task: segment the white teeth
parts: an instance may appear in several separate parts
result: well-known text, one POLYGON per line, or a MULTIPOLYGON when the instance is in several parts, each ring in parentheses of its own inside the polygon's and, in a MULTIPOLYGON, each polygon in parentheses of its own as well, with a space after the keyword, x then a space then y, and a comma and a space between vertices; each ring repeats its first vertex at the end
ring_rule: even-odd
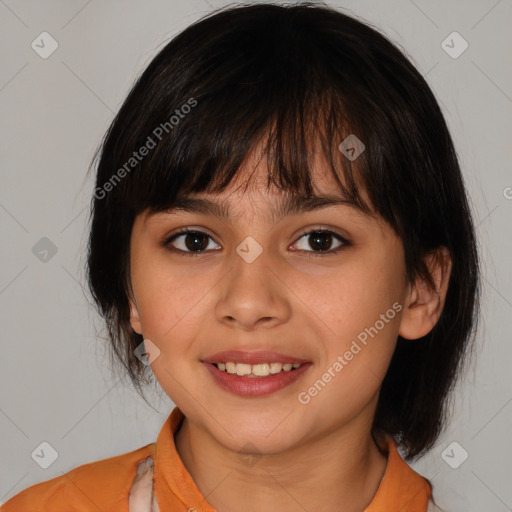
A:
POLYGON ((246 376, 250 375, 258 377, 265 377, 272 374, 276 374, 282 371, 287 372, 300 367, 302 363, 286 363, 284 364, 276 362, 272 363, 261 363, 253 365, 242 363, 227 362, 223 363, 216 363, 218 370, 225 371, 230 374, 241 376, 246 376))
POLYGON ((271 363, 270 366, 270 373, 274 374, 279 373, 282 371, 282 363, 271 363))
POLYGON ((252 365, 252 372, 254 375, 261 376, 266 376, 270 374, 270 365, 267 363, 262 363, 264 364, 260 364, 252 365))
POLYGON ((249 375, 251 372, 251 365, 247 364, 240 363, 236 364, 236 374, 239 376, 249 375))

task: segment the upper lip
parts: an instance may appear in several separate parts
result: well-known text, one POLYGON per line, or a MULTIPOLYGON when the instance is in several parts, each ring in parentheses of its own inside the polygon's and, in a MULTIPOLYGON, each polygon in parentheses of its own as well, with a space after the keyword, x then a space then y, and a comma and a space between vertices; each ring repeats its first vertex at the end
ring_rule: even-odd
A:
POLYGON ((276 362, 284 364, 289 363, 307 363, 308 361, 300 358, 272 351, 264 350, 251 351, 233 350, 228 350, 226 351, 218 352, 203 359, 203 362, 212 363, 229 362, 249 364, 271 363, 276 362))

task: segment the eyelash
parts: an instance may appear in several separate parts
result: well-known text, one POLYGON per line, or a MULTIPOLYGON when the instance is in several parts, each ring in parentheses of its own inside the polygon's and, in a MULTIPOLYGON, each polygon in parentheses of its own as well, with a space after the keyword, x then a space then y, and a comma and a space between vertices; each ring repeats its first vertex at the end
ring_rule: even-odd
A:
MULTIPOLYGON (((319 256, 324 257, 330 255, 335 255, 345 248, 352 245, 349 241, 340 235, 330 230, 321 228, 310 230, 300 234, 298 241, 306 235, 319 234, 327 234, 332 236, 344 244, 338 247, 338 248, 326 251, 312 251, 298 250, 298 252, 303 252, 307 254, 307 257, 314 258, 319 256)), ((170 245, 175 239, 184 234, 199 234, 211 238, 208 234, 199 230, 192 230, 188 228, 182 228, 177 232, 170 236, 165 238, 162 242, 162 246, 171 252, 181 254, 181 255, 194 257, 203 255, 206 251, 183 251, 183 250, 170 247, 170 245)))

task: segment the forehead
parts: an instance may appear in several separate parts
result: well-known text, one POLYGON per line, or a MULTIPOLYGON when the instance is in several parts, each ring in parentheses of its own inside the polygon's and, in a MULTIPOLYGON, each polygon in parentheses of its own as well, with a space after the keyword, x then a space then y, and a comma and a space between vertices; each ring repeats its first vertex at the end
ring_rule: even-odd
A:
MULTIPOLYGON (((273 183, 268 184, 268 170, 265 158, 253 151, 230 184, 224 191, 215 193, 203 192, 191 193, 179 198, 169 212, 187 211, 213 215, 227 219, 249 210, 260 215, 269 215, 273 221, 286 215, 310 211, 334 205, 343 205, 357 215, 368 216, 355 202, 344 195, 332 173, 331 169, 317 160, 311 167, 311 176, 313 191, 313 196, 306 196, 301 193, 283 190, 273 183)), ((364 189, 358 189, 362 200, 373 210, 368 197, 364 189)))
MULTIPOLYGON (((333 173, 332 167, 328 165, 322 154, 313 152, 307 155, 310 162, 309 169, 313 194, 307 196, 302 192, 281 189, 273 180, 273 170, 269 167, 266 149, 261 142, 250 151, 234 177, 224 190, 214 192, 210 190, 198 192, 194 191, 179 194, 167 208, 158 211, 146 210, 144 222, 157 222, 161 215, 182 215, 186 213, 214 216, 227 223, 245 217, 252 221, 256 216, 273 224, 285 217, 310 212, 335 206, 339 207, 338 211, 354 219, 367 222, 373 220, 380 221, 380 217, 373 207, 363 186, 358 188, 359 199, 367 206, 366 211, 353 197, 349 198, 343 191, 333 173)), ((346 187, 346 182, 342 173, 337 173, 338 180, 346 187)))

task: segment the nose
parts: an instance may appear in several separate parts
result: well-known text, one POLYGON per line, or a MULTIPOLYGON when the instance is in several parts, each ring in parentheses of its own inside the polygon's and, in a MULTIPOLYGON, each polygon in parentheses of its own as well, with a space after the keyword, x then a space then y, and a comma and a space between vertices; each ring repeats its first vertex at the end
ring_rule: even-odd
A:
POLYGON ((291 313, 290 296, 291 292, 285 284, 275 262, 268 251, 263 250, 252 262, 250 258, 243 258, 238 252, 233 253, 231 270, 221 282, 220 294, 215 307, 215 313, 219 321, 232 328, 237 327, 244 330, 250 330, 275 327, 289 320, 291 313))

